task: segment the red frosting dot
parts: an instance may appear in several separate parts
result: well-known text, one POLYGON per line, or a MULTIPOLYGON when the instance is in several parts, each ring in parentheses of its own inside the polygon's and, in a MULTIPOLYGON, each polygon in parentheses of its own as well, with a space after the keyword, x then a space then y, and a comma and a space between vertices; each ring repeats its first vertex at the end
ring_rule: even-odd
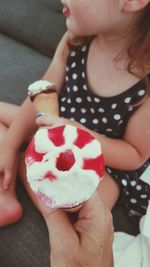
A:
POLYGON ((63 171, 67 171, 72 167, 75 162, 75 160, 73 152, 69 149, 64 152, 60 153, 58 159, 57 157, 56 167, 58 170, 63 171))
POLYGON ((60 126, 58 127, 53 128, 49 129, 48 130, 48 136, 51 141, 56 145, 54 146, 60 146, 64 145, 65 141, 63 135, 63 133, 65 126, 60 126))
POLYGON ((34 162, 35 161, 41 162, 45 154, 46 153, 38 153, 35 149, 35 145, 34 140, 33 138, 29 145, 26 151, 26 156, 28 160, 29 158, 29 162, 30 164, 34 162))
POLYGON ((99 177, 103 177, 104 173, 104 160, 103 155, 100 155, 100 156, 94 159, 84 159, 83 169, 87 169, 91 170, 90 169, 95 171, 98 175, 99 177))
POLYGON ((43 179, 47 179, 52 181, 58 178, 50 171, 48 171, 44 177, 43 179))
POLYGON ((74 145, 75 145, 80 148, 82 148, 87 144, 91 142, 94 138, 94 137, 87 132, 83 130, 78 128, 77 130, 78 136, 74 143, 74 145))

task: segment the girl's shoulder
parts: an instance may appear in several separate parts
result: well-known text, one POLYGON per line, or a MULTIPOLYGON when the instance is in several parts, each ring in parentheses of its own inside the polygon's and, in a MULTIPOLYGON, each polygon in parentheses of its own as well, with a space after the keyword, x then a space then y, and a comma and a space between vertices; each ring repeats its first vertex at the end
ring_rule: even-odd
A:
POLYGON ((90 45, 91 42, 89 38, 86 38, 86 39, 79 42, 73 43, 70 45, 69 46, 69 51, 67 59, 67 64, 68 68, 70 66, 78 65, 78 66, 80 65, 79 69, 83 64, 84 66, 84 61, 85 63, 87 58, 88 52, 90 45))
POLYGON ((92 39, 91 37, 84 37, 86 38, 78 37, 72 37, 74 38, 68 37, 68 47, 70 52, 69 55, 71 55, 71 56, 75 54, 76 52, 76 54, 84 52, 86 52, 86 49, 87 51, 89 47, 92 39))

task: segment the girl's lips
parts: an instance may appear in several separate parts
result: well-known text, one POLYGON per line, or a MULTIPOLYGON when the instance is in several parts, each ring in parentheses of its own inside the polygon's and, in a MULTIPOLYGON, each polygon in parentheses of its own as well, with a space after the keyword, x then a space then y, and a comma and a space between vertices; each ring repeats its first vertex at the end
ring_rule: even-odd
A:
POLYGON ((65 17, 68 17, 70 15, 70 11, 68 7, 66 6, 64 6, 63 9, 63 13, 65 17))

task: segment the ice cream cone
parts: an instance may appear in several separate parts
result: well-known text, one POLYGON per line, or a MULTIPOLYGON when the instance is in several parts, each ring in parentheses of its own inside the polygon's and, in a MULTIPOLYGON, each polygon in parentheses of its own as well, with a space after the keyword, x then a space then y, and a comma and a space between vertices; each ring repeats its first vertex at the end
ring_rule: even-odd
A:
POLYGON ((40 80, 35 82, 28 87, 28 94, 30 98, 37 113, 43 113, 55 115, 59 115, 58 95, 57 93, 56 86, 54 83, 52 83, 48 82, 50 81, 40 80))
POLYGON ((60 126, 46 128, 42 127, 37 131, 27 149, 25 159, 26 157, 27 178, 31 188, 49 208, 59 208, 71 213, 76 212, 80 209, 84 202, 88 200, 99 186, 99 184, 103 177, 104 173, 104 162, 100 144, 99 141, 86 131, 71 125, 62 125, 60 126))
POLYGON ((57 92, 52 92, 48 94, 44 93, 36 94, 38 95, 34 98, 33 102, 32 102, 35 109, 37 113, 43 112, 44 113, 48 114, 57 115, 59 114, 58 97, 57 92))
POLYGON ((82 206, 84 204, 79 204, 79 205, 69 208, 63 208, 63 210, 69 213, 74 213, 78 211, 79 211, 79 210, 82 206))

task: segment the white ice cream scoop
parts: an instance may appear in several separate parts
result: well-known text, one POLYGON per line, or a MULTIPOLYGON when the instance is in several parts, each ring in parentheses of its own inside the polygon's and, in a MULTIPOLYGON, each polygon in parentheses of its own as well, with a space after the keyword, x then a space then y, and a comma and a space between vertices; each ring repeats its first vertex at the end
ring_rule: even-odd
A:
POLYGON ((31 188, 35 193, 39 195, 46 205, 51 208, 71 208, 77 206, 90 198, 98 186, 100 181, 103 177, 104 171, 104 161, 99 140, 97 140, 90 134, 86 131, 70 125, 66 125, 53 128, 40 128, 36 133, 27 149, 25 160, 27 172, 27 178, 31 188))

